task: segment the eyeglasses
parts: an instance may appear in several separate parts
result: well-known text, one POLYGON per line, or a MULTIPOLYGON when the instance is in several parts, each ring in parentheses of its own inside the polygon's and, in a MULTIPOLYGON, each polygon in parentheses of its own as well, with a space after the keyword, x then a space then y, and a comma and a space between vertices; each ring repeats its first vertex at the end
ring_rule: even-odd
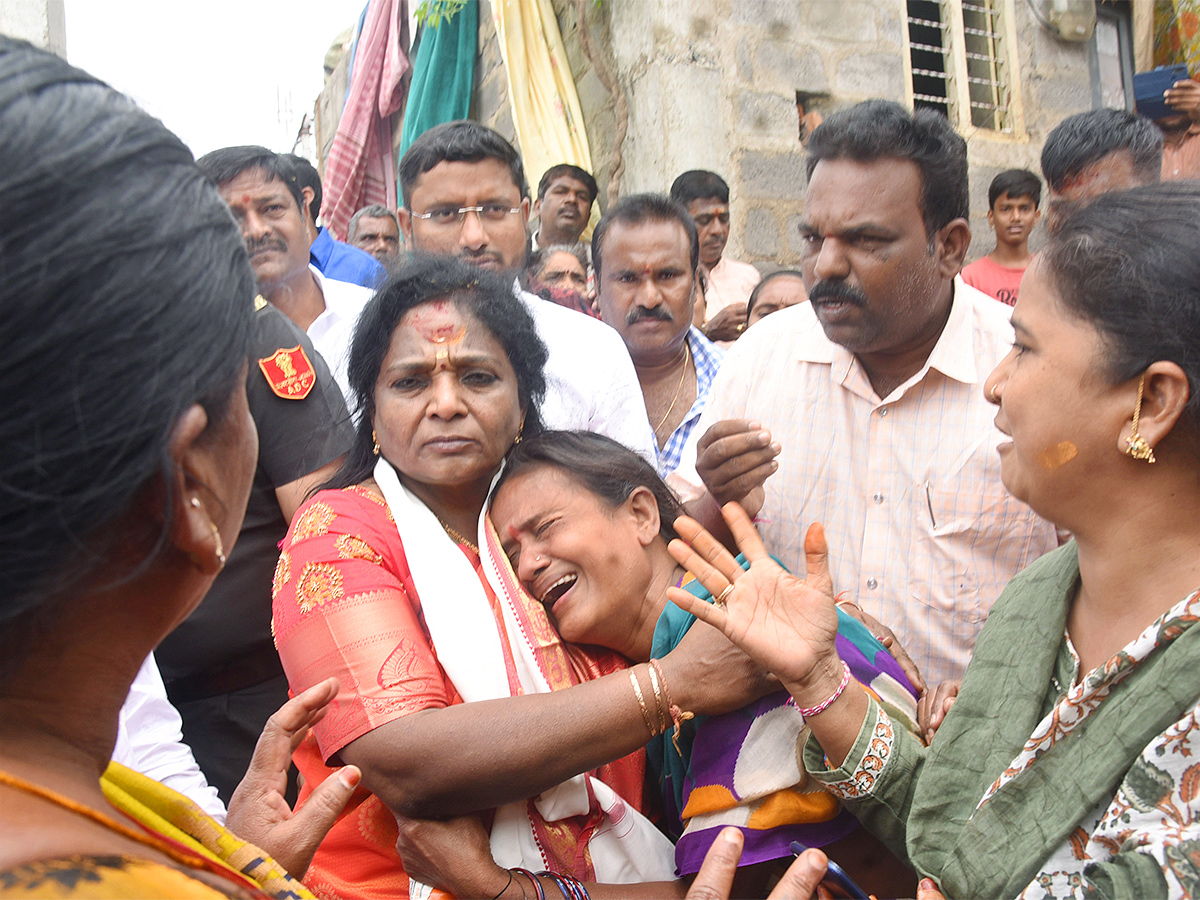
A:
POLYGON ((521 206, 511 208, 502 203, 488 203, 483 205, 458 208, 444 207, 436 208, 424 213, 418 213, 410 210, 411 217, 426 220, 436 226, 448 226, 459 225, 464 221, 466 214, 472 212, 476 213, 483 222, 497 223, 502 221, 509 215, 521 212, 521 206))

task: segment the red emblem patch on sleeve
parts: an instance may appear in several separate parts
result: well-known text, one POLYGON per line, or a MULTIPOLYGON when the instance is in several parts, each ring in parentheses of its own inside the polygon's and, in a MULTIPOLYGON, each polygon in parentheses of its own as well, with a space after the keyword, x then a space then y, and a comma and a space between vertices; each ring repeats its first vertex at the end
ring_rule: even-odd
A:
POLYGON ((258 359, 258 364, 272 391, 278 396, 284 399, 301 400, 307 397, 315 383, 315 371, 301 345, 290 349, 280 348, 271 357, 258 359))

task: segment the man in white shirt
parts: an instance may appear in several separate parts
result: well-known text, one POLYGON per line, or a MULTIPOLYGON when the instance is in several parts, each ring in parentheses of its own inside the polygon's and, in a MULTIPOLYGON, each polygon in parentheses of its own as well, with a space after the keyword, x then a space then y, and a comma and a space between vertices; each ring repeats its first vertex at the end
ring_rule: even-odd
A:
POLYGON ((1015 573, 1058 543, 1055 528, 1004 491, 996 447, 1005 437, 994 427, 994 400, 983 395, 984 379, 1012 347, 1007 307, 956 279, 969 243, 966 145, 942 116, 871 100, 830 116, 809 138, 808 189, 801 222, 802 270, 811 301, 773 314, 771 328, 750 330, 727 354, 701 422, 695 465, 682 464, 675 477, 693 490, 692 507, 711 523, 715 502, 741 501, 760 517, 758 526, 770 550, 795 571, 804 572, 804 532, 813 521, 824 523, 835 588, 892 630, 931 684, 961 676, 992 602, 1015 573))
POLYGON ((497 133, 477 123, 463 120, 437 126, 418 136, 402 159, 399 170, 404 206, 398 211, 406 245, 417 252, 452 255, 480 267, 513 274, 514 289, 526 304, 550 353, 546 368, 547 391, 540 415, 547 428, 597 431, 631 448, 653 464, 656 460, 656 446, 633 365, 620 336, 607 325, 519 290, 515 275, 523 268, 528 247, 529 191, 520 157, 512 146, 497 133))
POLYGON ((214 151, 198 159, 198 165, 217 186, 242 231, 261 295, 306 332, 330 369, 352 413, 355 407, 347 376, 349 345, 358 316, 374 292, 359 285, 327 278, 310 261, 309 249, 314 237, 304 213, 305 201, 294 164, 285 156, 257 146, 239 146, 214 151))

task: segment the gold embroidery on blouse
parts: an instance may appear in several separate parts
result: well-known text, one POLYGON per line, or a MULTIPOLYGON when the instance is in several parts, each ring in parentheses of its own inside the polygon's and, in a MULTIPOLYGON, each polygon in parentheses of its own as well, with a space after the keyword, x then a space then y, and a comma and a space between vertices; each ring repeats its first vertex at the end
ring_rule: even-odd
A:
POLYGON ((279 594, 280 590, 290 582, 291 578, 291 565, 290 556, 286 550, 281 552, 273 577, 272 588, 272 595, 273 599, 279 594))
POLYGON ((328 533, 329 528, 336 517, 334 510, 325 503, 314 503, 298 514, 293 530, 293 542, 328 533))
POLYGON ((307 563, 301 573, 295 590, 299 607, 302 612, 306 613, 326 603, 341 600, 344 596, 342 577, 340 571, 331 563, 307 563))
POLYGON ((335 542, 335 546, 341 559, 360 559, 379 565, 382 561, 382 557, 365 540, 353 535, 346 534, 338 537, 335 542))

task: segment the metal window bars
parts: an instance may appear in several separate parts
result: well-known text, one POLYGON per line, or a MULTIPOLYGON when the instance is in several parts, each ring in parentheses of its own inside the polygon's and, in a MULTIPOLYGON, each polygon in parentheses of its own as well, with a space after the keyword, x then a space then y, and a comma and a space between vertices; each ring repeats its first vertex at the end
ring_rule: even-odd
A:
POLYGON ((933 108, 958 121, 959 126, 973 126, 1011 134, 1013 126, 1009 108, 1011 94, 1002 15, 1004 0, 907 0, 907 20, 914 106, 933 108))

